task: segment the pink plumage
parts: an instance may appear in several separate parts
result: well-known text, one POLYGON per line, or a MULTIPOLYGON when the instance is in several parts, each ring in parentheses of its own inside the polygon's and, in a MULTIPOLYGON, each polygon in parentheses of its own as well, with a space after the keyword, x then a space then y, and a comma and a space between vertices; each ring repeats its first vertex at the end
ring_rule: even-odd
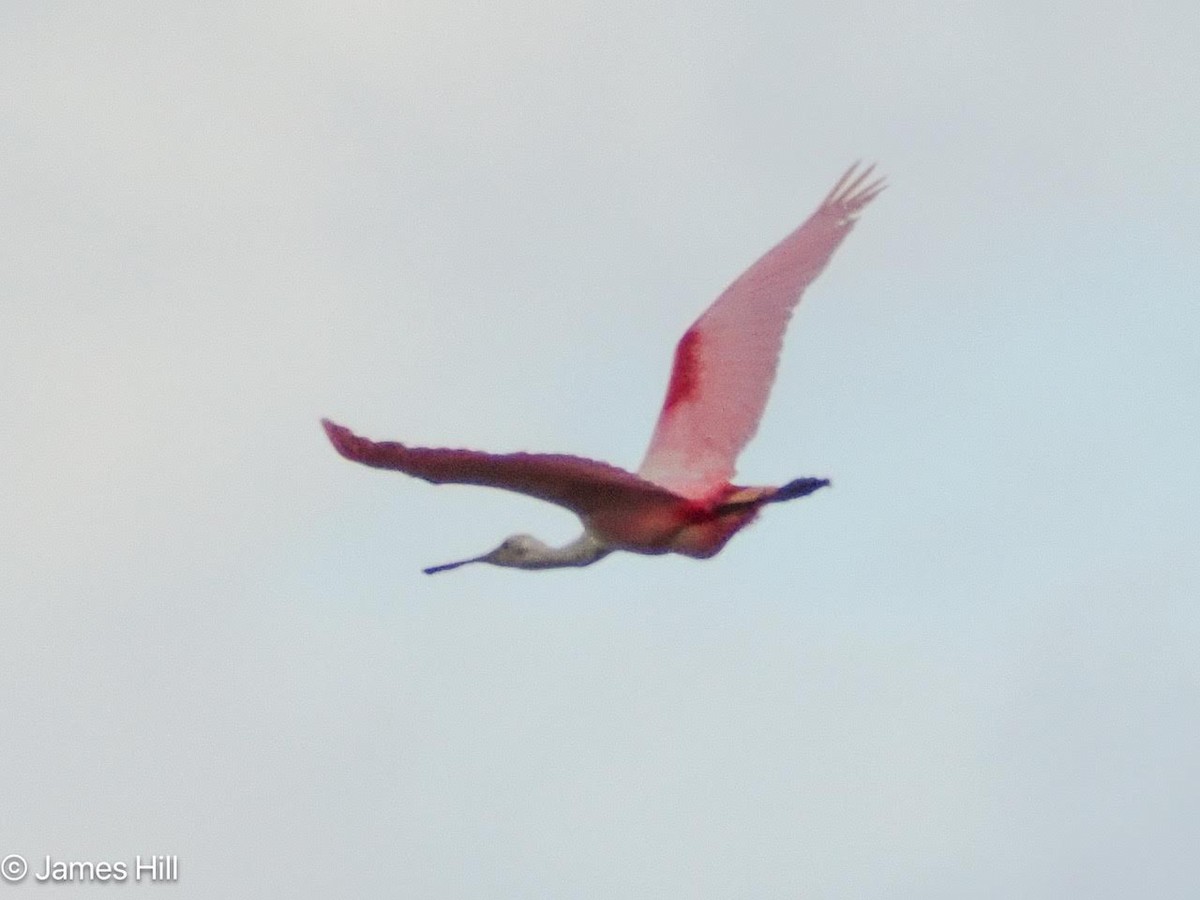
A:
POLYGON ((649 448, 637 474, 597 461, 560 454, 490 454, 468 450, 411 448, 397 442, 373 442, 323 419, 328 438, 345 458, 374 467, 394 469, 436 484, 455 483, 502 488, 554 503, 577 513, 585 527, 584 535, 564 548, 551 548, 526 535, 515 535, 487 554, 425 571, 441 571, 472 562, 530 569, 588 565, 616 549, 653 554, 672 552, 703 558, 714 554, 766 504, 798 498, 828 484, 824 479, 800 478, 780 487, 737 487, 730 483, 738 455, 755 433, 773 384, 786 326, 804 290, 819 275, 866 205, 884 189, 883 180, 867 181, 874 167, 858 173, 856 165, 845 173, 811 217, 735 280, 684 334, 678 344, 665 400, 649 448))
POLYGON ((679 340, 668 394, 639 474, 688 497, 703 497, 727 483, 734 475, 736 458, 756 431, 773 384, 787 324, 806 287, 815 280, 852 227, 856 216, 883 188, 882 181, 867 183, 872 167, 855 176, 853 167, 842 177, 815 213, 734 281, 679 340))
POLYGON ((645 507, 653 503, 674 506, 678 499, 672 492, 623 469, 598 461, 570 455, 521 453, 491 454, 473 450, 438 448, 412 448, 396 442, 375 442, 353 434, 349 429, 324 419, 322 423, 335 448, 346 458, 373 467, 397 470, 434 484, 460 484, 499 488, 520 493, 564 507, 582 517, 593 516, 611 507, 645 507))

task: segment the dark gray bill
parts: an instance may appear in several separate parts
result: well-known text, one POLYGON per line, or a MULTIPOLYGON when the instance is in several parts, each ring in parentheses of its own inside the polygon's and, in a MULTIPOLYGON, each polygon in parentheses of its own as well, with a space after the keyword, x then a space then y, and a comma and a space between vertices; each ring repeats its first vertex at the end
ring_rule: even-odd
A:
POLYGON ((467 564, 483 561, 487 557, 485 556, 476 557, 446 564, 439 565, 423 569, 423 572, 428 575, 455 569, 467 564))

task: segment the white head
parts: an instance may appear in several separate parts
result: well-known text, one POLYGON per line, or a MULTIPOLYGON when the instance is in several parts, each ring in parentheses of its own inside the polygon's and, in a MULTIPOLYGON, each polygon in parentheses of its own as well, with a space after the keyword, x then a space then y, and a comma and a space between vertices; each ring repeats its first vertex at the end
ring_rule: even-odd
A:
POLYGON ((548 560, 552 558, 553 550, 535 537, 527 534, 517 534, 507 538, 493 551, 480 556, 424 569, 425 574, 432 574, 457 568, 467 564, 481 562, 498 566, 527 569, 543 568, 548 560))

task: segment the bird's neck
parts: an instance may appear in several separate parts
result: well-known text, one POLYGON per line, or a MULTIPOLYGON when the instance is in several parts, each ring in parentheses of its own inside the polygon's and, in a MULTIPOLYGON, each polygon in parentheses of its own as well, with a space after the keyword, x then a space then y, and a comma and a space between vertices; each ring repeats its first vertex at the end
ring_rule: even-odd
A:
POLYGON ((529 558, 523 568, 536 569, 544 569, 564 567, 582 567, 592 564, 610 553, 612 549, 586 531, 583 533, 578 539, 562 547, 556 548, 547 546, 535 557, 529 558))

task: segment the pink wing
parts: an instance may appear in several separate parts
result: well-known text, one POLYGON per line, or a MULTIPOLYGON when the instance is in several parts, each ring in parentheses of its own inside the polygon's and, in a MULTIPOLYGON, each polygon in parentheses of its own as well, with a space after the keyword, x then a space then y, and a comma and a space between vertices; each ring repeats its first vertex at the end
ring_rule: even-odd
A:
POLYGON ((856 174, 857 164, 844 174, 814 214, 731 284, 679 340, 665 402, 638 475, 691 499, 706 497, 731 480, 737 456, 754 435, 773 383, 786 325, 805 288, 819 275, 863 208, 883 190, 883 179, 866 183, 873 167, 856 174))
POLYGON ((622 469, 600 462, 568 455, 515 453, 502 455, 457 449, 411 448, 396 442, 374 442, 328 420, 321 421, 332 444, 343 457, 372 467, 397 470, 435 484, 462 484, 492 487, 517 492, 562 506, 585 518, 624 507, 639 508, 661 504, 675 507, 681 500, 669 491, 622 469))

